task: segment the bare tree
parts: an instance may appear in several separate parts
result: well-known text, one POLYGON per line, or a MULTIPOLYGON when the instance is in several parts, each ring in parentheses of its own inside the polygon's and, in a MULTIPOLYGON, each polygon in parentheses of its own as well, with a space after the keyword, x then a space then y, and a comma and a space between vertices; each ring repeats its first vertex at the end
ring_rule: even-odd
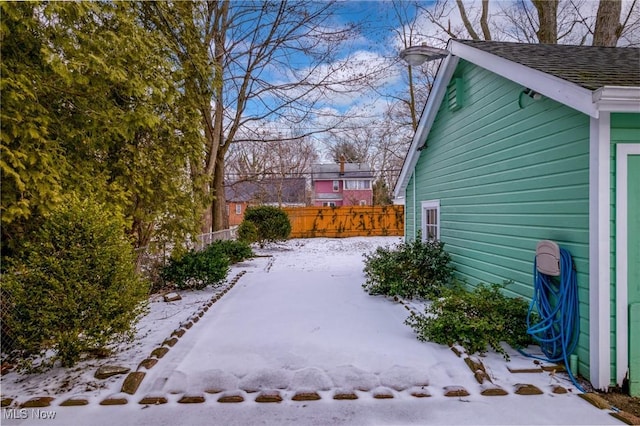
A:
MULTIPOLYGON (((336 135, 337 142, 329 147, 329 153, 333 161, 336 163, 343 161, 349 163, 361 163, 365 162, 369 155, 369 144, 365 142, 364 145, 356 136, 355 140, 352 136, 345 136, 347 135, 340 136, 336 135)), ((362 133, 367 133, 365 128, 362 133)))
POLYGON ((358 123, 333 134, 331 140, 333 144, 327 148, 333 160, 337 160, 337 156, 345 152, 351 152, 348 156, 357 158, 357 162, 367 164, 373 171, 376 184, 376 201, 388 201, 389 197, 400 171, 414 131, 408 118, 408 111, 404 102, 396 100, 388 103, 386 111, 374 120, 358 123))
MULTIPOLYGON (((429 92, 433 83, 437 69, 437 62, 426 62, 423 66, 407 66, 407 80, 408 98, 402 94, 390 97, 393 102, 400 101, 408 114, 402 115, 403 123, 408 118, 414 132, 417 128, 421 111, 420 107, 425 104, 429 92)), ((412 18, 412 13, 421 8, 420 2, 413 3, 400 1, 394 1, 392 5, 394 14, 398 25, 392 29, 401 49, 405 49, 426 42, 433 45, 442 47, 446 45, 446 37, 441 39, 434 39, 433 36, 423 31, 421 21, 412 18)))
MULTIPOLYGON (((183 71, 189 71, 194 57, 202 59, 213 72, 201 76, 194 72, 195 92, 202 95, 199 109, 203 118, 203 127, 207 140, 207 163, 199 168, 207 178, 208 188, 213 199, 209 214, 204 217, 203 230, 226 228, 226 205, 224 197, 224 175, 226 154, 234 142, 260 139, 247 136, 243 129, 251 129, 255 123, 278 120, 292 128, 319 118, 313 112, 315 107, 332 96, 342 95, 370 84, 374 77, 364 71, 354 58, 336 58, 340 46, 354 37, 355 25, 334 26, 329 24, 336 2, 293 1, 271 2, 233 2, 224 0, 201 2, 154 3, 142 7, 147 11, 155 25, 162 26, 167 34, 175 40, 175 49, 183 71), (190 32, 184 30, 192 27, 196 30, 190 32), (182 55, 186 49, 190 54, 182 55)), ((324 122, 296 138, 325 130, 339 122, 339 117, 325 118, 324 122)))
POLYGON ((617 46, 622 39, 622 45, 637 45, 640 41, 640 13, 637 0, 631 0, 624 3, 620 0, 601 0, 597 2, 589 0, 517 0, 506 2, 447 0, 437 0, 433 4, 422 8, 422 12, 442 33, 452 38, 470 38, 476 40, 507 40, 531 43, 551 43, 584 44, 589 43, 600 46, 617 46), (495 6, 490 11, 490 4, 495 6))
MULTIPOLYGON (((464 3, 462 0, 456 0, 456 2, 463 24, 470 36, 474 40, 480 40, 480 39, 468 17, 464 3)), ((481 27, 484 40, 491 40, 491 34, 488 23, 489 11, 489 0, 482 0, 482 12, 479 21, 481 27)))
POLYGON ((306 179, 310 172, 311 165, 317 162, 318 154, 315 146, 311 138, 304 136, 297 138, 292 137, 286 138, 281 131, 275 131, 269 132, 263 129, 259 131, 262 140, 247 140, 241 143, 233 143, 227 152, 227 156, 225 164, 225 185, 233 185, 244 182, 255 182, 256 187, 266 184, 276 191, 277 202, 282 204, 284 186, 289 178, 301 178, 306 179))
POLYGON ((622 32, 623 26, 620 22, 620 18, 622 9, 622 0, 610 0, 606 1, 601 1, 599 4, 596 17, 593 38, 593 46, 616 46, 619 38, 622 32))

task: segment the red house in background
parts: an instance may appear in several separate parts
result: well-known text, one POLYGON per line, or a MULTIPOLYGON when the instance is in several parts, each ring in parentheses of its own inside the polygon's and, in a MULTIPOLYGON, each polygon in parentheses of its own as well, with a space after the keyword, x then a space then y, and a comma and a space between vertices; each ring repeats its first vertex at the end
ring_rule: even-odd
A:
POLYGON ((317 164, 312 166, 312 187, 313 191, 312 202, 314 206, 329 206, 336 207, 343 206, 364 205, 369 206, 373 204, 373 191, 372 187, 373 179, 373 173, 367 165, 360 163, 348 163, 342 162, 339 164, 317 164))
POLYGON ((243 220, 245 211, 248 206, 265 205, 297 207, 306 205, 307 195, 306 178, 282 178, 278 179, 264 179, 260 181, 238 181, 225 184, 225 193, 227 213, 229 221, 229 226, 239 225, 243 220))

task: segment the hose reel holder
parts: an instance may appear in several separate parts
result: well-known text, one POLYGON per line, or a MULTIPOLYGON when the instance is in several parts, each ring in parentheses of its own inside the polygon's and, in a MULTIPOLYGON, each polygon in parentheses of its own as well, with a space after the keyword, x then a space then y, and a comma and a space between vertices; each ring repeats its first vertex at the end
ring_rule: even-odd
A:
POLYGON ((560 264, 561 256, 559 246, 555 242, 548 240, 541 240, 536 247, 536 265, 538 272, 550 276, 561 276, 560 264))

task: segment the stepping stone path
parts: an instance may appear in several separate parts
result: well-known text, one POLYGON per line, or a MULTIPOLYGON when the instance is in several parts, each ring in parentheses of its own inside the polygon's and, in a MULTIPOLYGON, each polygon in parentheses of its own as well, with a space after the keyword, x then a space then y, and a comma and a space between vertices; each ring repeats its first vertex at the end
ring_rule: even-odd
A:
POLYGON ((121 393, 117 394, 115 394, 108 397, 102 401, 101 400, 100 405, 126 405, 128 402, 128 397, 121 393))
POLYGON ((221 395, 218 399, 218 402, 223 403, 239 403, 244 401, 244 398, 241 393, 237 392, 226 392, 221 395))
POLYGON ((164 295, 164 301, 167 302, 172 302, 182 300, 182 297, 177 293, 173 292, 164 295))
POLYGON ((516 387, 515 393, 521 395, 540 395, 544 393, 537 387, 531 384, 518 384, 514 386, 516 387))
POLYGON ((204 403, 205 401, 205 396, 202 394, 197 394, 189 395, 191 394, 186 394, 182 396, 182 398, 177 402, 186 404, 191 403, 204 403))
POLYGON ((99 367, 94 376, 95 378, 100 379, 105 379, 116 375, 120 375, 129 373, 131 369, 126 367, 111 365, 106 365, 99 367))
POLYGON ((146 405, 154 405, 165 404, 168 402, 167 398, 161 395, 148 395, 143 398, 143 399, 139 401, 139 404, 146 405))
POLYGON ((354 400, 358 399, 358 398, 357 394, 353 391, 351 390, 339 389, 337 390, 336 390, 333 396, 334 401, 335 400, 354 400))
POLYGON ((282 402, 282 398, 279 391, 275 390, 264 390, 266 391, 261 391, 257 397, 256 396, 255 402, 261 403, 265 403, 282 402))
POLYGON ((42 396, 44 397, 37 397, 30 399, 20 406, 23 408, 34 408, 47 407, 51 405, 51 403, 55 398, 47 396, 42 396))
MULTIPOLYGON (((410 395, 416 398, 432 398, 429 374, 425 371, 405 366, 395 365, 384 371, 375 373, 361 369, 353 365, 343 365, 325 370, 315 367, 302 368, 294 371, 283 369, 260 369, 239 377, 219 369, 208 370, 194 378, 176 370, 166 381, 157 380, 152 387, 153 393, 147 394, 137 402, 142 405, 157 405, 169 403, 167 393, 178 395, 174 401, 181 404, 202 404, 215 393, 219 403, 243 403, 249 393, 257 393, 253 401, 257 403, 279 403, 286 399, 305 402, 321 400, 323 396, 338 400, 359 400, 359 393, 368 393, 373 399, 392 399, 399 395, 410 395)), ((159 361, 209 309, 224 294, 232 287, 246 271, 242 271, 230 282, 229 286, 215 295, 162 343, 161 347, 155 348, 150 355, 139 364, 137 370, 153 368, 159 361)), ((95 377, 102 380, 113 376, 128 374, 123 382, 120 393, 112 394, 101 401, 99 405, 123 405, 133 401, 130 396, 136 393, 146 375, 145 371, 130 372, 130 368, 114 365, 103 365, 96 371, 95 377)), ((479 357, 467 355, 461 346, 450 347, 457 356, 462 358, 480 386, 480 394, 484 396, 501 396, 510 393, 493 382, 479 357)), ((537 364, 534 368, 509 368, 512 373, 537 373, 562 371, 562 366, 537 364)), ((539 395, 545 393, 533 384, 522 383, 515 386, 514 393, 521 395, 539 395)), ((54 401, 53 397, 44 396, 30 399, 18 407, 48 407, 54 401)), ((443 387, 445 397, 463 397, 471 394, 465 387, 453 385, 443 387)), ((80 406, 89 404, 89 400, 84 395, 74 395, 61 402, 59 406, 80 406)), ((598 408, 611 408, 607 402, 593 394, 581 395, 598 408)), ((548 386, 548 392, 555 394, 566 394, 568 390, 559 385, 548 386)), ((164 295, 166 303, 182 300, 177 292, 164 295)), ((16 404, 15 398, 1 398, 2 408, 16 404)))
POLYGON ((89 403, 88 399, 87 399, 83 397, 71 397, 60 404, 60 406, 81 406, 88 405, 89 403))
POLYGON ((463 387, 461 386, 454 385, 450 386, 445 386, 444 389, 444 396, 449 397, 460 397, 469 396, 469 392, 463 387))
POLYGON ((127 377, 124 382, 122 386, 121 392, 126 393, 132 395, 136 392, 139 386, 146 374, 147 373, 141 372, 131 372, 127 377))
POLYGON ((394 398, 394 395, 392 390, 386 387, 381 386, 376 388, 372 390, 372 394, 375 399, 390 399, 394 398))
POLYGON ((300 392, 300 391, 295 393, 295 394, 292 398, 293 401, 309 401, 320 400, 321 396, 316 392, 300 392))

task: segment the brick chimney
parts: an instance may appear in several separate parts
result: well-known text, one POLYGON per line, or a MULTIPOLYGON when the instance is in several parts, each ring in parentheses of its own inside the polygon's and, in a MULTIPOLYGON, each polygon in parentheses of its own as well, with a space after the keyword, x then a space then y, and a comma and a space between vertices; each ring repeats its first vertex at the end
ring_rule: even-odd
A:
POLYGON ((339 175, 342 176, 344 175, 345 169, 345 159, 344 155, 341 155, 340 160, 340 170, 339 175))

